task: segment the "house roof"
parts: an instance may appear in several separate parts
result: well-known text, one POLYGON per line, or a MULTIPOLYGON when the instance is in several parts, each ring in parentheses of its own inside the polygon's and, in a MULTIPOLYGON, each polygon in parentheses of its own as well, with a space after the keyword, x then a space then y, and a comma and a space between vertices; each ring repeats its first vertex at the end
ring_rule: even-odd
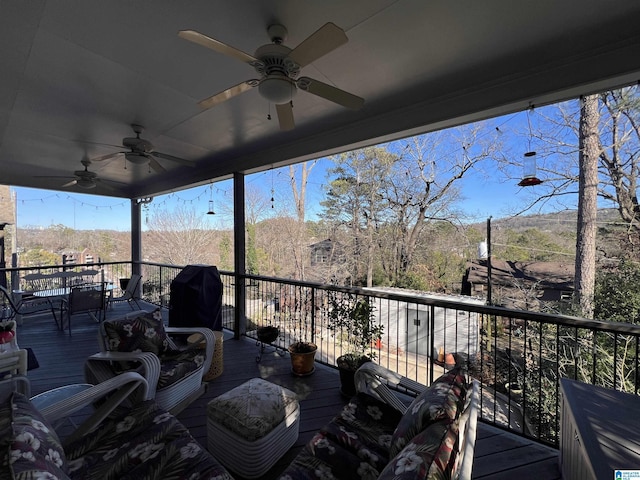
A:
MULTIPOLYGON (((538 285, 542 288, 565 290, 573 289, 575 270, 573 263, 563 262, 517 262, 498 260, 491 260, 491 277, 493 285, 513 286, 515 282, 525 282, 538 285)), ((486 260, 479 261, 469 262, 467 270, 467 281, 473 284, 487 284, 488 269, 486 260)))
POLYGON ((475 120, 516 111, 636 82, 640 77, 640 3, 635 0, 540 0, 532 3, 507 0, 436 2, 409 0, 325 0, 321 2, 294 2, 287 0, 237 0, 232 2, 153 0, 80 0, 19 2, 0 0, 0 57, 4 69, 0 78, 0 181, 4 184, 132 198, 141 198, 230 177, 235 172, 250 173, 475 120), (294 129, 280 130, 275 109, 253 88, 211 108, 200 108, 198 101, 260 75, 248 63, 180 38, 178 31, 192 29, 252 55, 258 46, 270 43, 267 32, 269 25, 280 22, 289 32, 284 44, 294 48, 329 21, 345 31, 348 42, 302 68, 301 74, 364 99, 364 106, 357 111, 301 90, 293 100, 294 129), (131 124, 145 126, 141 136, 166 157, 141 166, 127 162, 121 154, 100 163, 95 159, 127 150, 121 145, 124 137, 135 137, 131 124), (94 161, 87 168, 101 179, 93 190, 82 190, 77 184, 64 187, 83 169, 81 159, 94 161), (190 162, 190 166, 167 158, 167 154, 190 162))

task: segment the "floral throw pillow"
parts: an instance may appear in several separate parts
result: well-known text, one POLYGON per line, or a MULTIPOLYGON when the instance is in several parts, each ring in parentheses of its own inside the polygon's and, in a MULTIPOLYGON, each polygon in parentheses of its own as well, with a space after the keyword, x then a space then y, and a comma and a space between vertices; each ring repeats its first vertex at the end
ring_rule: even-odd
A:
POLYGON ((104 322, 104 327, 108 341, 107 349, 111 351, 132 352, 136 351, 151 352, 157 355, 162 354, 170 350, 170 344, 164 326, 160 309, 158 309, 153 312, 141 312, 137 315, 129 318, 104 322))
POLYGON ((387 465, 378 478, 378 480, 426 480, 437 480, 453 478, 454 466, 458 448, 457 443, 458 430, 457 421, 452 422, 448 419, 443 419, 432 424, 413 438, 387 465))
POLYGON ((413 401, 401 419, 392 436, 390 452, 390 457, 394 457, 405 447, 410 440, 434 422, 442 419, 455 420, 463 409, 467 387, 466 377, 459 367, 451 370, 437 379, 413 401))
POLYGON ((0 408, 2 418, 0 429, 2 440, 0 440, 0 468, 13 474, 10 478, 22 479, 41 478, 47 478, 68 479, 66 457, 60 441, 56 433, 43 416, 38 412, 24 395, 14 392, 8 398, 0 408))

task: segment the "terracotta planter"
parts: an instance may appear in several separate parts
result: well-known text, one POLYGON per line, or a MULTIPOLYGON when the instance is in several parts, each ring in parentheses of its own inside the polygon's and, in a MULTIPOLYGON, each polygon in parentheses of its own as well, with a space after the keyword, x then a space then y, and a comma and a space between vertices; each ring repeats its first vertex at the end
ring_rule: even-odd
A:
POLYGON ((318 346, 310 342, 298 342, 289 346, 288 350, 290 354, 292 367, 292 372, 294 375, 303 376, 309 375, 313 373, 315 369, 315 354, 318 346))

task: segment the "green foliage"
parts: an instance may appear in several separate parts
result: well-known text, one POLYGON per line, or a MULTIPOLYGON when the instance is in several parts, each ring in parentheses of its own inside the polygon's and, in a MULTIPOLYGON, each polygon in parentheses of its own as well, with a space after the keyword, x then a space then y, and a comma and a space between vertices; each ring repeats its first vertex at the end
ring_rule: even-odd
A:
POLYGON ((233 270, 233 261, 232 242, 230 236, 226 232, 222 234, 222 237, 219 243, 220 259, 220 266, 222 269, 233 270))
POLYGON ((258 254, 256 244, 256 226, 253 224, 247 224, 246 227, 247 232, 246 255, 246 270, 248 274, 259 274, 258 258, 258 254))
POLYGON ((58 255, 42 249, 33 249, 28 251, 21 255, 21 262, 22 266, 35 266, 54 265, 62 263, 62 258, 58 255))
POLYGON ((424 291, 429 289, 430 283, 425 276, 420 274, 416 272, 405 272, 398 275, 394 287, 415 290, 420 290, 424 291))
POLYGON ((501 258, 513 261, 552 261, 566 258, 566 256, 558 255, 564 253, 574 253, 568 251, 555 241, 553 236, 537 228, 529 228, 522 231, 515 231, 510 229, 505 232, 504 246, 495 247, 494 255, 501 258))
POLYGON ((328 328, 336 335, 344 335, 347 346, 347 353, 356 356, 367 356, 374 360, 377 355, 371 348, 373 342, 381 339, 384 326, 375 323, 374 312, 375 306, 371 304, 367 298, 359 298, 353 294, 338 292, 329 292, 329 310, 328 315, 329 319, 328 328))
POLYGON ((595 306, 594 311, 594 317, 599 320, 635 323, 640 324, 640 291, 638 287, 640 283, 640 265, 627 261, 622 261, 616 271, 601 272, 597 275, 594 299, 595 306))

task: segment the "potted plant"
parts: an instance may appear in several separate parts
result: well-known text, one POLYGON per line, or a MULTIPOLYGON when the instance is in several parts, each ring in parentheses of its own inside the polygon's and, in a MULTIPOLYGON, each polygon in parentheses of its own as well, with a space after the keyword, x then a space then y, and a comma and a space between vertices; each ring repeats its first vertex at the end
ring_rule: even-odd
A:
MULTIPOLYGON (((308 322, 308 316, 306 310, 303 306, 307 303, 297 300, 292 303, 298 307, 292 310, 299 313, 294 313, 287 307, 288 314, 291 318, 292 322, 294 342, 288 346, 288 351, 291 359, 292 373, 298 376, 304 376, 312 374, 315 370, 315 354, 317 350, 317 345, 311 341, 307 340, 310 329, 308 322)), ((293 302, 284 302, 288 304, 293 302)))
POLYGON ((356 370, 365 363, 376 359, 377 355, 372 348, 373 342, 380 342, 384 326, 375 324, 374 313, 375 307, 369 302, 368 298, 358 298, 350 293, 334 292, 329 297, 329 320, 328 327, 342 344, 346 344, 346 351, 336 359, 341 381, 341 393, 346 396, 353 396, 356 392, 354 379, 356 370))
POLYGON ((292 373, 298 376, 304 376, 312 374, 315 370, 315 354, 317 350, 317 345, 312 342, 300 340, 291 344, 288 348, 290 354, 292 369, 292 373))
POLYGON ((10 343, 13 339, 15 335, 15 321, 2 321, 0 324, 0 345, 2 345, 2 349, 4 349, 4 345, 10 343))
POLYGON ((275 341, 278 337, 279 333, 279 327, 271 325, 266 326, 258 327, 257 330, 257 335, 260 342, 266 344, 270 344, 275 341))

